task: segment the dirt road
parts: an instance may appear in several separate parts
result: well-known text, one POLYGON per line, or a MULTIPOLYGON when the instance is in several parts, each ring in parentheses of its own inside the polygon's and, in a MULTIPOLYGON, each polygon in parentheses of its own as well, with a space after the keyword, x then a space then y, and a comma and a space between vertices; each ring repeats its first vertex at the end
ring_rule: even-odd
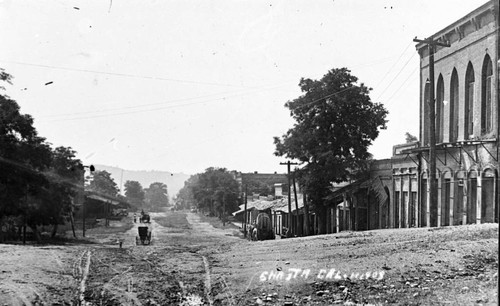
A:
POLYGON ((213 273, 226 275, 226 281, 234 296, 240 297, 236 300, 238 305, 401 305, 497 305, 498 235, 498 223, 438 228, 397 229, 360 232, 346 232, 338 234, 238 244, 233 245, 231 249, 217 257, 221 263, 213 267, 213 273))
POLYGON ((152 214, 151 224, 134 224, 133 228, 125 232, 95 234, 88 230, 87 235, 89 243, 54 246, 38 246, 0 245, 0 252, 2 263, 0 270, 0 305, 63 305, 67 304, 108 305, 212 305, 214 298, 212 291, 215 283, 210 274, 211 255, 222 251, 230 244, 240 240, 229 231, 220 230, 200 221, 198 215, 175 212, 165 214, 152 214), (151 245, 136 245, 137 226, 146 225, 152 230, 151 245), (122 242, 121 249, 118 242, 122 242))
POLYGON ((152 220, 150 224, 136 224, 131 230, 107 239, 123 241, 122 250, 118 246, 94 248, 89 272, 84 293, 84 300, 93 304, 102 305, 213 305, 212 280, 210 269, 211 256, 215 253, 222 251, 225 245, 233 243, 239 239, 222 230, 214 228, 208 224, 200 221, 198 215, 175 212, 165 214, 151 214, 152 220), (152 232, 151 245, 136 245, 137 227, 147 225, 152 232))
POLYGON ((498 257, 498 224, 492 224, 451 227, 436 229, 405 229, 347 233, 270 241, 252 242, 238 238, 238 231, 232 228, 215 228, 201 221, 198 215, 186 212, 170 212, 152 215, 152 245, 136 245, 137 224, 126 232, 109 229, 100 234, 90 231, 88 243, 42 246, 0 245, 0 305, 329 305, 377 305, 382 304, 405 305, 496 305, 498 257))

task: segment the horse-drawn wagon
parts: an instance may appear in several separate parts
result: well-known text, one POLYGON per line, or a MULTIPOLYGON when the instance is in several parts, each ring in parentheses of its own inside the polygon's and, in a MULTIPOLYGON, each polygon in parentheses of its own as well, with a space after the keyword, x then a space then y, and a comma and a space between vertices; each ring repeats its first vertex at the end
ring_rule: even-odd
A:
POLYGON ((146 226, 139 226, 138 229, 138 234, 139 234, 136 238, 136 245, 142 244, 143 245, 147 245, 151 244, 151 230, 146 226))
POLYGON ((139 222, 142 223, 150 223, 150 215, 142 210, 141 212, 141 216, 139 218, 139 222))
POLYGON ((275 239, 275 235, 274 230, 272 226, 271 220, 268 214, 264 212, 258 214, 254 224, 250 225, 250 239, 255 241, 262 240, 275 239))

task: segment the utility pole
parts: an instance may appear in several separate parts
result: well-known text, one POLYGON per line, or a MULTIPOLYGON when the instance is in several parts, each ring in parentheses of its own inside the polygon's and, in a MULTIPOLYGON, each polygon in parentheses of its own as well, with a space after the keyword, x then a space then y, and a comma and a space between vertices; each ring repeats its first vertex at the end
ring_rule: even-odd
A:
POLYGON ((303 223, 299 222, 299 212, 298 201, 296 185, 295 180, 295 171, 294 171, 292 179, 294 194, 296 211, 297 225, 296 223, 297 234, 302 236, 303 228, 302 224, 303 223))
POLYGON ((247 195, 248 189, 246 183, 245 185, 245 190, 244 207, 244 236, 246 239, 247 235, 247 202, 247 195))
POLYGON ((89 168, 91 174, 95 171, 95 167, 93 165, 87 166, 81 164, 80 167, 81 172, 82 172, 80 177, 81 183, 81 187, 80 185, 78 197, 81 205, 82 205, 83 215, 83 221, 82 236, 85 237, 86 227, 86 218, 85 197, 85 168, 89 168))
POLYGON ((416 38, 412 41, 427 44, 429 55, 429 102, 429 138, 429 175, 428 179, 429 193, 429 200, 427 201, 426 214, 426 221, 427 227, 431 227, 430 220, 430 209, 431 205, 437 205, 437 191, 436 168, 436 123, 435 112, 434 71, 434 54, 436 46, 449 47, 451 46, 447 43, 440 42, 434 40, 432 36, 429 38, 422 40, 416 38))
POLYGON ((85 237, 86 229, 86 219, 85 198, 85 170, 83 164, 81 167, 80 182, 80 184, 78 192, 78 201, 82 208, 82 212, 83 216, 82 219, 83 223, 82 228, 82 236, 85 237))
POLYGON ((289 233, 292 227, 292 217, 291 198, 291 184, 290 175, 291 165, 298 165, 297 163, 293 163, 289 161, 285 162, 286 163, 281 162, 280 165, 287 165, 287 169, 288 187, 288 208, 289 212, 288 219, 288 226, 289 230, 288 230, 287 235, 288 237, 288 231, 289 233))

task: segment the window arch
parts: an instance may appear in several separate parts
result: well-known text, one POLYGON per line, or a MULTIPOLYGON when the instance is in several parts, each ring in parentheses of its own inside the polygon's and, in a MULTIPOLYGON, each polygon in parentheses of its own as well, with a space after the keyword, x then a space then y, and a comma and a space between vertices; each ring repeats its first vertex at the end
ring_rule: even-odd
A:
POLYGON ((497 222, 497 214, 495 202, 495 196, 497 193, 497 186, 498 174, 495 168, 486 168, 482 174, 481 203, 481 223, 493 222, 497 222))
POLYGON ((425 84, 424 90, 423 111, 422 133, 423 137, 424 145, 429 145, 430 136, 429 131, 429 109, 430 89, 430 85, 427 81, 425 84))
POLYGON ((452 72, 451 80, 450 85, 450 99, 449 104, 450 102, 449 121, 449 132, 450 142, 455 142, 458 138, 459 107, 458 102, 459 104, 459 87, 458 74, 456 69, 454 68, 452 72))
POLYGON ((444 123, 444 84, 442 75, 440 74, 438 78, 436 94, 436 139, 438 143, 442 143, 443 141, 444 123))
POLYGON ((464 120, 465 118, 464 135, 464 139, 469 139, 474 133, 474 82, 475 84, 474 70, 472 64, 469 62, 466 73, 465 82, 465 113, 464 120))
POLYGON ((481 85, 482 83, 481 98, 481 133, 483 134, 491 132, 493 128, 493 109, 492 96, 493 82, 492 78, 493 74, 492 67, 492 62, 489 56, 490 55, 486 55, 483 64, 481 78, 482 76, 481 85))

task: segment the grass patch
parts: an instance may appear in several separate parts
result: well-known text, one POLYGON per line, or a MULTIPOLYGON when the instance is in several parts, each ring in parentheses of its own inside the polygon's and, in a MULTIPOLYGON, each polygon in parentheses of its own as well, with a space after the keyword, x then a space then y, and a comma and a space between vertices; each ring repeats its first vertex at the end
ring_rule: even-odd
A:
POLYGON ((103 225, 92 228, 87 230, 87 233, 92 234, 112 234, 116 233, 125 232, 131 229, 134 225, 133 221, 129 218, 125 218, 121 220, 110 220, 110 225, 111 226, 107 227, 103 225))
POLYGON ((161 217, 156 217, 155 216, 154 221, 164 227, 183 229, 190 229, 191 227, 189 223, 186 218, 186 213, 181 211, 173 211, 161 217))

